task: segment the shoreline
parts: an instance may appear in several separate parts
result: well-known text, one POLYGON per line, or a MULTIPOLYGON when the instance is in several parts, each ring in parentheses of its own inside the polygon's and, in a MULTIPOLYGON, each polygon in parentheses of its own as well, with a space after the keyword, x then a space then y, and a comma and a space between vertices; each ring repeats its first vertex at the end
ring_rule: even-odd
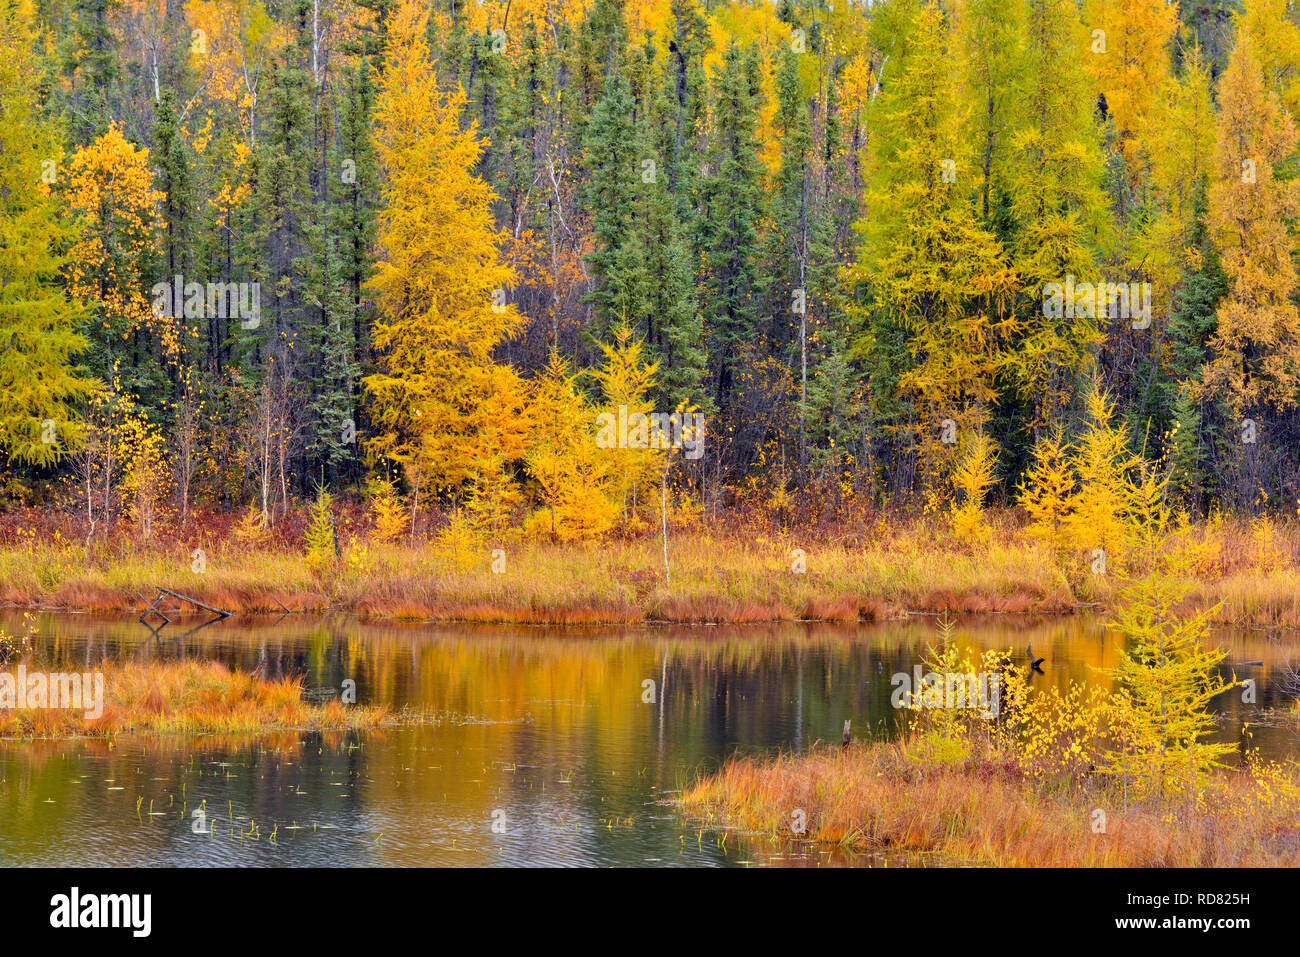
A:
MULTIPOLYGON (((343 613, 367 620, 481 624, 603 625, 890 621, 920 614, 1058 616, 1113 611, 1124 569, 1101 575, 1089 573, 1086 556, 1054 552, 1027 541, 1013 525, 1000 526, 989 542, 973 548, 958 541, 943 527, 916 522, 806 536, 768 529, 670 533, 669 568, 665 570, 661 539, 651 536, 590 542, 478 541, 448 548, 436 542, 380 543, 352 530, 341 536, 337 561, 314 569, 292 543, 246 545, 225 537, 199 538, 197 544, 170 536, 145 546, 123 539, 87 548, 64 537, 32 536, 0 543, 0 608, 140 616, 162 587, 232 614, 343 613)), ((1188 573, 1188 611, 1217 606, 1215 624, 1300 629, 1300 526, 1290 522, 1285 537, 1262 552, 1246 527, 1193 528, 1204 557, 1188 573)), ((178 602, 170 597, 161 606, 171 618, 178 602)))
MULTIPOLYGON (((744 625, 813 624, 865 624, 907 620, 914 617, 933 617, 949 612, 961 618, 1004 617, 1019 619, 1048 618, 1065 618, 1084 613, 1107 614, 1109 609, 1083 603, 1068 609, 986 609, 960 612, 947 608, 922 609, 887 608, 884 614, 858 617, 810 617, 797 615, 766 618, 748 616, 742 619, 675 619, 651 617, 595 617, 573 613, 569 617, 554 620, 504 612, 500 616, 458 617, 445 615, 417 616, 392 615, 339 606, 285 609, 244 608, 230 613, 230 619, 280 619, 288 615, 323 617, 342 615, 361 621, 420 624, 513 625, 533 625, 541 627, 604 627, 613 625, 662 627, 744 625)), ((99 616, 110 619, 138 616, 144 609, 140 607, 71 607, 60 605, 0 603, 0 612, 45 613, 58 615, 99 616)), ((191 624, 205 620, 204 612, 170 614, 173 623, 191 624)), ((209 615, 215 621, 225 620, 209 615)))
MULTIPOLYGON (((32 600, 0 600, 0 611, 137 617, 146 611, 150 603, 140 595, 154 593, 157 584, 221 609, 232 617, 281 617, 285 615, 347 615, 361 620, 439 624, 578 626, 644 625, 650 626, 875 623, 946 614, 958 617, 1065 618, 1081 614, 1109 615, 1115 610, 1113 603, 1023 593, 990 596, 976 591, 960 593, 940 588, 915 603, 894 603, 881 597, 825 594, 811 597, 796 606, 756 597, 747 599, 707 593, 684 599, 653 596, 644 604, 618 604, 580 599, 569 603, 549 601, 537 594, 526 594, 507 600, 408 599, 392 604, 383 594, 332 602, 315 590, 235 591, 226 586, 205 587, 190 581, 166 579, 145 583, 125 594, 116 589, 75 587, 75 596, 56 591, 32 600)), ((1291 576, 1292 582, 1268 582, 1282 592, 1276 600, 1261 600, 1252 593, 1251 582, 1198 580, 1190 609, 1222 606, 1210 620, 1213 624, 1258 629, 1300 629, 1300 576, 1291 576)), ((171 620, 190 622, 213 616, 201 611, 178 609, 175 602, 162 606, 171 620)))

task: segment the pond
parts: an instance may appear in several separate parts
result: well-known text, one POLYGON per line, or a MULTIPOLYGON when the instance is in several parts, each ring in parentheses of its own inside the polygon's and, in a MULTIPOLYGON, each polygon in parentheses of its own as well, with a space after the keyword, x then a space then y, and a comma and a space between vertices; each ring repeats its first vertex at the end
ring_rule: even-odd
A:
MULTIPOLYGON (((734 754, 805 750, 813 740, 838 741, 846 718, 856 737, 891 731, 898 717, 890 703, 892 674, 911 671, 937 636, 933 617, 870 625, 539 628, 397 624, 338 619, 227 620, 194 630, 199 621, 171 623, 156 636, 135 620, 40 614, 33 661, 52 670, 89 670, 104 659, 198 658, 275 675, 302 675, 310 694, 328 697, 353 680, 358 702, 421 712, 425 719, 361 734, 282 733, 254 738, 121 736, 115 741, 0 741, 0 862, 8 866, 112 865, 397 866, 876 864, 883 859, 808 846, 760 848, 680 814, 672 801, 686 783, 734 754)), ((1070 677, 1107 682, 1097 671, 1117 664, 1118 641, 1095 616, 1050 619, 990 618, 958 622, 957 640, 987 647, 1033 648, 1047 662, 1035 682, 1063 684, 1070 677)), ((1295 757, 1300 751, 1294 723, 1255 727, 1260 710, 1290 704, 1278 687, 1297 636, 1226 631, 1217 635, 1238 675, 1257 681, 1257 702, 1242 703, 1240 690, 1220 697, 1223 740, 1241 741, 1242 722, 1251 722, 1255 743, 1269 757, 1295 757)), ((0 621, 12 633, 24 630, 21 613, 5 612, 0 621)))

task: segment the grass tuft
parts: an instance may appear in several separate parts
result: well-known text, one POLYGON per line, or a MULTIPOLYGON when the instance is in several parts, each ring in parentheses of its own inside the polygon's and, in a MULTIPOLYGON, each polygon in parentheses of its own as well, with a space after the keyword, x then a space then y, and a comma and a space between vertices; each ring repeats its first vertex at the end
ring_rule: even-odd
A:
POLYGON ((111 663, 103 664, 104 698, 102 716, 88 720, 83 709, 32 708, 0 711, 0 737, 53 738, 77 736, 108 737, 128 733, 165 734, 242 734, 293 730, 338 731, 375 727, 387 717, 384 709, 330 701, 322 705, 304 701, 301 678, 266 680, 211 662, 187 661, 122 665, 111 663))

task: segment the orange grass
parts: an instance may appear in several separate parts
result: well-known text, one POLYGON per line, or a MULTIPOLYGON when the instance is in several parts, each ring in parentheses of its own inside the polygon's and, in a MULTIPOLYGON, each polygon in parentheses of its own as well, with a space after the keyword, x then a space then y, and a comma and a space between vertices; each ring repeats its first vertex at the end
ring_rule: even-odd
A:
POLYGON ((1047 786, 1030 784, 1015 768, 986 760, 955 764, 917 763, 895 742, 855 744, 845 751, 820 748, 802 756, 784 756, 771 760, 737 759, 685 791, 683 807, 703 825, 723 823, 737 827, 752 840, 790 838, 793 812, 804 810, 808 839, 895 852, 936 854, 949 862, 1004 866, 1182 866, 1215 867, 1300 865, 1300 823, 1296 767, 1263 775, 1225 770, 1215 774, 1211 789, 1194 808, 1127 804, 1115 783, 1091 778, 1079 784, 1047 786), (1104 833, 1094 830, 1097 808, 1106 813, 1104 833))
MULTIPOLYGON (((282 536, 260 546, 243 545, 225 533, 160 538, 146 548, 128 540, 86 545, 61 534, 13 531, 0 535, 0 604, 71 611, 139 614, 160 584, 232 613, 328 612, 338 610, 375 618, 534 624, 733 623, 804 620, 854 621, 899 618, 910 612, 1066 614, 1085 604, 1107 609, 1114 602, 1114 577, 1088 574, 1085 556, 1058 556, 1025 540, 1015 512, 990 512, 993 540, 976 548, 956 542, 943 519, 872 517, 809 530, 766 523, 669 529, 670 575, 665 572, 662 541, 654 535, 565 544, 533 541, 486 543, 465 560, 441 553, 434 541, 368 542, 363 528, 344 535, 342 561, 321 573, 313 572, 302 559, 301 545, 282 536), (491 551, 499 546, 505 553, 504 572, 493 573, 491 551), (191 555, 197 543, 206 553, 203 571, 193 571, 191 555), (794 570, 796 549, 803 553, 802 570, 794 570)), ((1300 627, 1300 522, 1278 522, 1266 550, 1250 523, 1216 521, 1193 528, 1204 544, 1192 600, 1198 607, 1220 606, 1214 620, 1235 624, 1300 627)))
MULTIPOLYGON (((232 613, 322 612, 337 610, 378 618, 537 624, 729 623, 811 620, 872 620, 903 617, 909 610, 1014 611, 1049 613, 1071 611, 1076 603, 1063 576, 1031 548, 1014 542, 996 543, 982 555, 946 550, 941 539, 927 540, 908 534, 812 538, 795 532, 768 535, 682 531, 670 534, 670 577, 664 568, 662 542, 654 537, 563 544, 526 542, 505 545, 505 572, 492 572, 490 547, 463 565, 440 553, 432 543, 370 544, 322 574, 313 573, 295 550, 281 547, 250 548, 230 540, 209 543, 203 572, 192 571, 189 544, 87 552, 81 544, 25 540, 0 547, 0 604, 71 611, 139 613, 161 585, 232 613), (804 551, 807 566, 796 573, 790 555, 795 548, 804 551)), ((168 601, 165 610, 171 616, 177 603, 168 601)))
POLYGON ((303 700, 301 678, 261 679, 214 662, 187 661, 122 665, 107 663, 101 667, 104 677, 103 714, 97 719, 86 719, 84 708, 75 710, 49 708, 0 710, 0 737, 55 738, 83 735, 108 736, 131 732, 161 734, 238 734, 296 730, 337 731, 376 727, 386 716, 384 709, 357 705, 343 706, 337 699, 320 706, 303 700))

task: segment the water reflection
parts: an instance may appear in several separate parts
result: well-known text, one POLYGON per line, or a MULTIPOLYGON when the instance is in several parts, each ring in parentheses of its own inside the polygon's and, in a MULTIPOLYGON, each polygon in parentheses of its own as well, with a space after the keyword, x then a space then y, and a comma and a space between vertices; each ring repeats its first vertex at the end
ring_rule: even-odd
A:
MULTIPOLYGON (((686 781, 732 754, 804 749, 816 739, 837 740, 844 719, 852 719, 855 734, 888 733, 897 718, 889 704, 892 673, 911 670, 936 635, 930 618, 873 626, 798 625, 695 628, 569 628, 426 626, 288 617, 278 622, 229 620, 196 631, 177 622, 155 636, 132 620, 41 616, 34 656, 48 666, 87 668, 104 659, 203 658, 277 675, 301 674, 312 694, 336 694, 346 678, 356 682, 358 700, 437 714, 437 722, 360 735, 283 734, 249 740, 122 738, 115 742, 0 742, 0 859, 9 864, 475 865, 586 864, 873 864, 880 859, 805 848, 740 849, 682 820, 670 800, 686 781)), ((1033 647, 1047 671, 1034 682, 1063 684, 1069 677, 1106 681, 1097 671, 1117 664, 1119 646, 1095 618, 1035 620, 991 619, 958 624, 957 640, 985 647, 1033 647)), ((1286 705, 1275 684, 1287 656, 1275 637, 1257 632, 1219 635, 1237 672, 1258 681, 1257 703, 1243 704, 1238 693, 1224 696, 1223 739, 1240 741, 1241 721, 1255 721, 1258 709, 1286 705)), ((1275 756, 1296 754, 1298 738, 1290 727, 1256 728, 1254 742, 1275 756)), ((12 633, 22 620, 4 621, 12 633)))

